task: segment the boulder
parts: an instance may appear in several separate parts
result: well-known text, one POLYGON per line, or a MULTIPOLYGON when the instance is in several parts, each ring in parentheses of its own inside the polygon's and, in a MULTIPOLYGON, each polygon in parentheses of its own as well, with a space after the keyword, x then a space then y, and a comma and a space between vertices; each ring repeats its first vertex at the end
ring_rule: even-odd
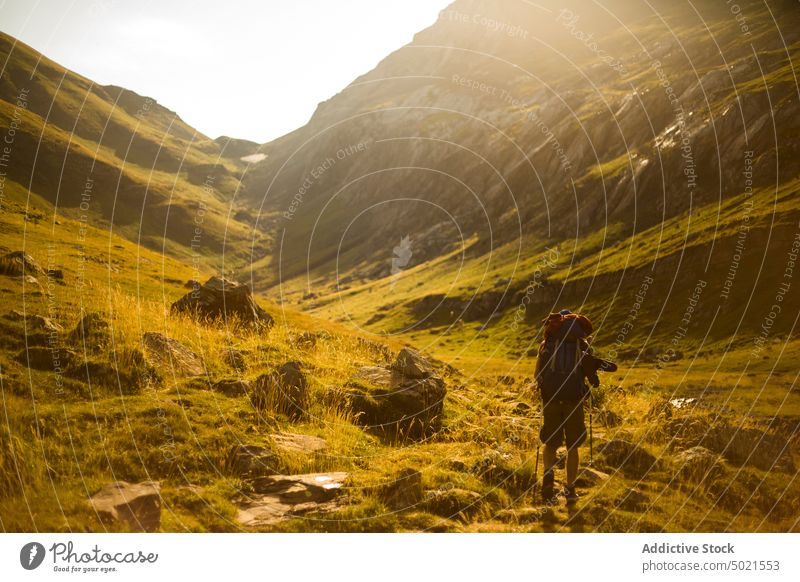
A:
POLYGON ((607 428, 613 428, 618 426, 623 422, 619 415, 612 411, 608 409, 604 409, 599 411, 598 412, 596 418, 598 423, 603 426, 607 428))
POLYGON ((229 452, 226 462, 226 468, 229 474, 246 479, 250 479, 277 474, 278 459, 274 453, 267 448, 255 445, 235 445, 229 452))
POLYGON ((422 501, 424 493, 422 482, 422 475, 418 470, 407 468, 400 471, 386 484, 380 488, 379 495, 382 501, 389 507, 395 510, 401 510, 411 508, 418 504, 422 501))
POLYGON ((311 513, 325 513, 342 508, 347 504, 347 500, 341 497, 342 488, 349 474, 342 472, 292 475, 278 475, 257 479, 254 483, 255 494, 249 496, 241 502, 237 518, 240 523, 248 527, 260 527, 272 525, 281 521, 311 513))
POLYGON ((647 495, 635 489, 630 489, 615 499, 614 504, 620 509, 628 511, 641 512, 646 511, 650 503, 650 500, 647 495))
POLYGON ((55 333, 63 331, 63 327, 53 321, 49 318, 38 315, 30 314, 14 310, 3 316, 7 319, 14 321, 23 321, 27 332, 35 331, 49 333, 55 333))
POLYGON ((147 363, 156 368, 168 369, 174 375, 182 377, 203 376, 206 372, 203 360, 188 348, 176 340, 169 338, 158 332, 146 332, 142 337, 147 363))
POLYGON ((279 433, 271 436, 276 448, 282 451, 295 454, 299 454, 312 455, 322 453, 327 450, 328 444, 326 440, 322 438, 308 435, 289 433, 279 433))
POLYGON ((68 336, 69 341, 73 342, 82 348, 100 348, 110 343, 111 339, 111 327, 108 321, 103 318, 99 313, 88 313, 81 318, 68 336))
POLYGON ((404 350, 393 365, 389 368, 375 367, 362 367, 348 384, 348 403, 360 424, 395 439, 409 438, 416 440, 428 437, 440 429, 446 388, 443 378, 433 372, 429 363, 410 350, 404 350))
POLYGON ((450 518, 460 517, 465 520, 474 515, 481 509, 482 503, 482 496, 478 493, 473 491, 457 488, 451 488, 432 491, 427 494, 422 507, 427 511, 441 517, 450 518))
POLYGON ((131 530, 139 532, 155 532, 160 528, 161 508, 160 483, 156 482, 145 482, 134 484, 121 481, 106 485, 96 494, 90 498, 90 504, 105 523, 122 523, 127 525, 131 530))
POLYGON ((78 358, 76 353, 70 350, 64 349, 52 349, 48 347, 28 347, 27 350, 22 350, 17 356, 17 361, 33 369, 47 371, 62 372, 77 362, 78 358))
POLYGON ((202 319, 215 320, 224 319, 227 323, 232 317, 236 324, 258 331, 268 329, 274 322, 273 318, 255 302, 249 286, 215 276, 211 278, 203 285, 195 289, 174 303, 170 309, 175 313, 186 313, 202 319))
POLYGON ((220 354, 221 358, 226 365, 239 372, 243 372, 247 368, 245 354, 241 351, 232 347, 226 347, 220 350, 220 354))
POLYGON ((244 396, 250 393, 251 389, 250 385, 247 381, 232 379, 223 379, 212 384, 210 388, 214 391, 230 397, 244 396))
POLYGON ((297 362, 288 362, 275 371, 262 375, 254 382, 251 394, 251 401, 256 409, 284 414, 293 419, 299 419, 304 415, 307 407, 307 381, 297 362))
POLYGON ((39 275, 44 272, 31 255, 22 251, 15 251, 0 257, 0 274, 16 277, 31 276, 39 275))
POLYGON ((295 339, 295 344, 298 348, 305 349, 315 348, 319 341, 328 341, 332 339, 331 333, 322 330, 320 331, 306 331, 299 334, 295 339))
POLYGON ((607 481, 610 477, 607 473, 588 467, 584 467, 578 474, 575 483, 576 487, 587 488, 597 486, 607 481))
POLYGON ((417 352, 408 348, 403 348, 398 355, 394 363, 391 365, 391 369, 396 371, 406 378, 415 379, 421 379, 426 378, 434 374, 433 366, 417 352))
POLYGON ((698 444, 722 455, 730 462, 742 465, 751 465, 765 471, 779 471, 794 475, 795 471, 795 466, 791 453, 789 443, 786 437, 767 430, 755 427, 741 426, 737 424, 720 423, 707 427, 698 444))
POLYGON ((599 448, 599 452, 602 456, 606 464, 612 468, 621 470, 626 476, 639 479, 643 477, 652 469, 656 467, 657 463, 657 459, 643 447, 622 439, 613 439, 599 448))
POLYGON ((708 479, 714 479, 720 476, 724 471, 719 461, 719 456, 703 446, 696 446, 689 449, 682 451, 675 456, 673 460, 673 466, 676 471, 677 478, 682 482, 691 483, 700 483, 708 479))

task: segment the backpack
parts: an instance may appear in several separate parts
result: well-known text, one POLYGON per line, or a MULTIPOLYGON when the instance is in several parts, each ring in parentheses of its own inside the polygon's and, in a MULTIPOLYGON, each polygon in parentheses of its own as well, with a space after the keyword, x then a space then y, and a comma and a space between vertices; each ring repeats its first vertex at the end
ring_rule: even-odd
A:
POLYGON ((571 313, 565 314, 555 313, 550 315, 543 321, 544 329, 544 337, 538 352, 536 375, 537 384, 544 402, 551 400, 580 401, 587 395, 588 389, 584 381, 586 375, 583 365, 583 359, 589 349, 586 339, 592 333, 593 327, 590 320, 584 316, 571 313))

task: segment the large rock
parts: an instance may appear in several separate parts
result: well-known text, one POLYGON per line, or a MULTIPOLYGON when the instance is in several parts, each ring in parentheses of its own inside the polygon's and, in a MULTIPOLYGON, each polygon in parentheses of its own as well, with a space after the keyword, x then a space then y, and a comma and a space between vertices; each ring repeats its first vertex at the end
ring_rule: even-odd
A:
POLYGON ((599 448, 599 452, 606 464, 612 468, 621 470, 627 476, 639 479, 643 477, 652 469, 656 468, 657 460, 652 454, 640 446, 623 439, 613 439, 599 448))
POLYGON ((220 350, 220 355, 223 362, 238 372, 243 372, 247 366, 245 355, 242 351, 232 347, 226 347, 220 350))
POLYGON ((176 340, 169 338, 158 332, 146 332, 142 338, 147 363, 152 366, 167 370, 174 375, 182 377, 190 377, 204 375, 206 371, 202 359, 188 348, 176 340))
POLYGON ((111 327, 109 322, 97 313, 88 313, 81 318, 68 336, 68 340, 78 345, 81 349, 85 348, 100 348, 110 343, 111 339, 111 327))
POLYGON ((53 349, 46 347, 29 347, 25 350, 22 350, 17 356, 17 361, 33 369, 61 373, 70 367, 78 361, 77 354, 70 350, 57 348, 53 349))
POLYGON ((215 320, 222 319, 228 322, 232 317, 236 324, 260 331, 269 328, 274 322, 273 318, 256 303, 248 286, 216 276, 211 278, 203 285, 189 293, 174 303, 171 308, 174 313, 187 313, 203 319, 215 320))
POLYGON ((713 419, 699 415, 688 415, 675 418, 665 423, 664 431, 672 437, 671 445, 675 448, 689 449, 696 446, 701 446, 722 456, 730 462, 741 465, 750 465, 766 471, 780 471, 793 475, 796 470, 786 435, 753 426, 741 426, 741 422, 731 422, 721 419, 713 419))
POLYGON ((417 469, 405 468, 394 475, 390 482, 383 485, 380 489, 380 496, 382 500, 386 505, 395 510, 401 510, 414 507, 422 501, 424 492, 422 482, 422 475, 417 469))
POLYGON ((410 379, 421 379, 426 378, 434 374, 433 366, 417 352, 408 348, 403 348, 398 355, 394 363, 392 364, 391 369, 410 379))
POLYGON ((344 507, 348 500, 341 498, 341 490, 349 474, 342 472, 294 475, 278 475, 257 479, 254 483, 255 494, 250 496, 241 503, 237 519, 242 524, 249 527, 261 527, 275 524, 281 521, 311 513, 325 513, 344 507))
POLYGON ((696 446, 689 449, 682 451, 675 456, 673 460, 673 466, 680 481, 687 483, 700 483, 708 479, 712 480, 720 476, 724 471, 719 461, 719 455, 702 446, 696 446))
POLYGON ((107 523, 125 523, 132 531, 147 532, 153 532, 159 530, 161 518, 161 507, 160 486, 158 482, 145 482, 134 484, 121 481, 107 485, 90 499, 90 503, 103 521, 107 523))
POLYGON ((0 257, 0 274, 17 277, 26 276, 26 275, 33 276, 42 274, 44 271, 38 264, 31 255, 22 251, 15 251, 0 257))
POLYGON ((226 468, 230 474, 245 479, 251 479, 264 476, 277 474, 278 459, 274 453, 267 448, 255 445, 236 445, 230 450, 226 463, 226 468))
POLYGON ((250 385, 247 381, 234 379, 223 379, 212 384, 211 389, 226 396, 232 397, 243 396, 249 394, 251 390, 250 385))
POLYGON ((451 488, 432 491, 427 494, 423 504, 425 510, 438 516, 450 519, 458 517, 465 520, 473 516, 481 509, 483 498, 479 493, 473 491, 457 488, 451 488))
POLYGON ((298 419, 305 415, 308 400, 307 387, 307 381, 297 362, 288 362, 275 371, 260 376, 253 384, 251 395, 251 401, 257 409, 286 415, 293 419, 298 419))
POLYGON ((374 367, 362 367, 348 384, 348 404, 356 416, 357 422, 390 438, 397 439, 409 438, 415 440, 427 437, 440 429, 446 388, 442 378, 433 372, 431 365, 413 352, 404 350, 399 358, 390 368, 374 367))
POLYGON ((14 321, 23 321, 27 332, 35 331, 49 333, 57 333, 63 331, 63 327, 49 318, 37 315, 14 310, 4 315, 4 318, 14 321))
POLYGON ((324 453, 328 449, 328 444, 326 440, 322 438, 313 436, 291 433, 277 433, 271 437, 276 448, 282 451, 294 454, 313 455, 324 453))

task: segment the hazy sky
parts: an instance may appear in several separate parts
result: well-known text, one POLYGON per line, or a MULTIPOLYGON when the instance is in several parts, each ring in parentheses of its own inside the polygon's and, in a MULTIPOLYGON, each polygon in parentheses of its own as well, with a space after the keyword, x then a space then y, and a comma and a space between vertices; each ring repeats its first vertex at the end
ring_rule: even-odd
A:
POLYGON ((0 0, 0 29, 16 37, 61 64, 101 84, 119 85, 154 98, 177 113, 188 123, 212 138, 222 134, 264 142, 304 125, 318 104, 338 92, 357 76, 370 70, 387 54, 412 40, 414 33, 433 23, 450 0, 193 0, 130 1, 118 0, 0 0))

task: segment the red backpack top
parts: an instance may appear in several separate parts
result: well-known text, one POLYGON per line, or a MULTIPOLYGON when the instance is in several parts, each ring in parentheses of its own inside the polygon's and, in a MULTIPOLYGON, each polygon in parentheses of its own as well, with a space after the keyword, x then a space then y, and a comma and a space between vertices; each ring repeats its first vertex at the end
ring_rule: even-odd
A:
POLYGON ((587 317, 579 314, 571 313, 566 314, 556 313, 551 313, 542 323, 544 327, 544 334, 543 341, 547 341, 557 335, 559 331, 565 323, 572 323, 571 328, 575 329, 574 323, 578 323, 583 331, 582 337, 590 336, 593 330, 593 325, 587 317))

